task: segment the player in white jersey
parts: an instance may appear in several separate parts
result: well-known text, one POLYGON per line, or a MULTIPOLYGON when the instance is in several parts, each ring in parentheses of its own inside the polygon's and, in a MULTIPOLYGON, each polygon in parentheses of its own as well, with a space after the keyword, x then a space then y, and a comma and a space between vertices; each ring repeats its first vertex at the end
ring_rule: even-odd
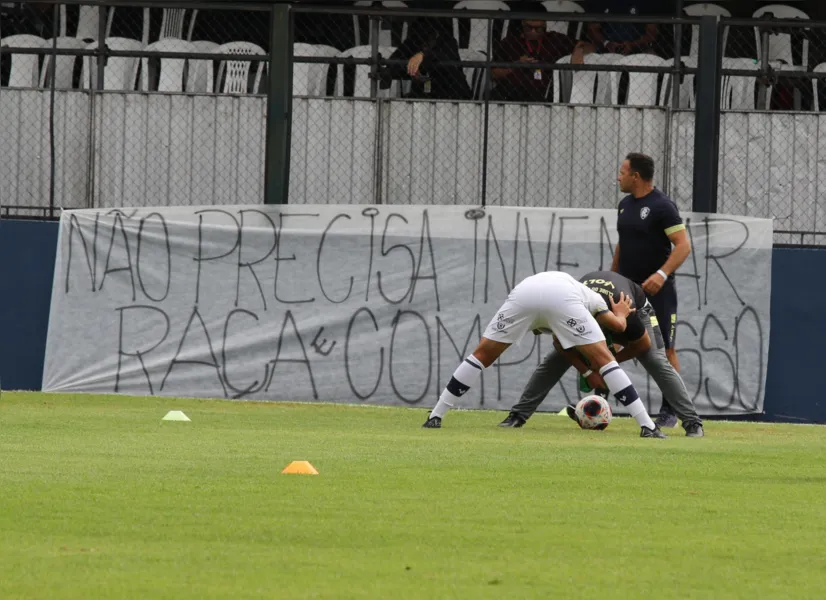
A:
POLYGON ((469 389, 476 381, 484 369, 490 366, 512 344, 518 342, 530 331, 537 333, 552 333, 563 349, 576 348, 600 374, 614 397, 625 406, 641 427, 641 437, 665 438, 648 414, 636 390, 609 350, 600 326, 620 334, 626 327, 626 317, 634 311, 631 307, 631 299, 621 294, 619 304, 610 299, 610 310, 604 298, 566 273, 551 271, 530 276, 516 286, 488 325, 476 349, 457 368, 423 426, 427 428, 440 428, 443 417, 469 389))

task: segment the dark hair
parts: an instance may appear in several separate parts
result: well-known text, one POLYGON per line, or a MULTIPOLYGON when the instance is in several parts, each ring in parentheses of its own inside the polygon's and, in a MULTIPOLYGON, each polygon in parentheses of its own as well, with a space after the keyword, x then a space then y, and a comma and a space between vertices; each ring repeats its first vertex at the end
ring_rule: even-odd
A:
POLYGON ((654 161, 650 156, 640 153, 629 153, 625 159, 629 161, 630 171, 638 173, 641 179, 645 181, 651 181, 654 176, 654 161))
POLYGON ((421 17, 411 21, 408 37, 415 41, 416 46, 433 46, 438 38, 442 37, 450 39, 453 35, 451 19, 428 17, 421 17))

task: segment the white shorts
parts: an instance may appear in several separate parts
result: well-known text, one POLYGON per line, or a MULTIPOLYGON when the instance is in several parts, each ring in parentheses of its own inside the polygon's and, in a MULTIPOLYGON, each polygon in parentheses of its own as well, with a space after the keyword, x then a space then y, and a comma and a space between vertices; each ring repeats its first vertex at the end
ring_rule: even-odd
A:
POLYGON ((511 344, 517 343, 530 331, 538 331, 542 333, 553 333, 564 349, 605 341, 605 336, 592 314, 589 304, 591 297, 584 294, 583 289, 598 296, 569 275, 561 272, 545 272, 526 278, 514 288, 486 328, 483 337, 499 342, 511 344))

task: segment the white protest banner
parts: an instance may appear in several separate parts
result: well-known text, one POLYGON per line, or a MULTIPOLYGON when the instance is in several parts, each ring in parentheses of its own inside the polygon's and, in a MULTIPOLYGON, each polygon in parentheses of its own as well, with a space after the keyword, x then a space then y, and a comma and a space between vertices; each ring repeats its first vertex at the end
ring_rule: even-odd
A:
MULTIPOLYGON (((579 277, 592 270, 609 269, 616 240, 616 211, 498 207, 288 205, 68 211, 62 214, 43 382, 44 390, 184 396, 431 406, 460 360, 472 351, 480 335, 515 283, 537 271, 562 270, 579 277)), ((685 382, 701 414, 738 414, 762 411, 769 339, 772 221, 717 215, 683 214, 694 250, 677 277, 680 301, 677 340, 685 382)), ((511 408, 536 364, 552 348, 550 336, 528 336, 484 373, 481 383, 462 399, 463 408, 511 408)), ((573 368, 541 408, 554 411, 578 396, 573 368)), ((657 411, 662 396, 638 365, 626 365, 645 402, 657 411)))

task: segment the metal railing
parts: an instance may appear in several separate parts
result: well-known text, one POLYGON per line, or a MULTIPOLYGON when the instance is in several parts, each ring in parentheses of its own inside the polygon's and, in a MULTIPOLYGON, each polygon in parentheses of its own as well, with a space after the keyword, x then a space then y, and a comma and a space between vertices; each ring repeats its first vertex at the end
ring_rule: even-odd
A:
POLYGON ((776 218, 777 243, 821 245, 826 232, 825 177, 821 177, 820 109, 826 101, 822 87, 826 23, 785 19, 722 19, 709 25, 708 18, 334 7, 279 3, 69 1, 41 13, 40 45, 18 38, 8 41, 23 17, 0 17, 0 123, 0 203, 3 216, 56 216, 62 207, 259 202, 415 202, 607 207, 615 204, 614 171, 627 151, 645 151, 657 159, 657 182, 684 209, 703 209, 776 218), (706 126, 711 118, 720 124, 718 167, 697 188, 697 148, 712 149, 706 126), (245 41, 257 47, 217 54, 206 47, 146 47, 169 36, 170 26, 184 43, 245 41), (96 10, 95 37, 105 44, 67 44, 64 39, 80 33, 81 7, 96 10), (713 81, 720 107, 694 114, 699 87, 713 81), (408 72, 413 57, 421 51, 439 55, 412 77, 408 72), (705 27, 717 56, 704 56, 698 40, 705 27), (127 74, 120 88, 111 81, 119 60, 127 74), (169 64, 179 81, 161 80, 169 64), (540 33, 543 40, 525 44, 525 40, 540 33), (194 81, 210 81, 209 87, 195 88, 194 81), (611 42, 612 34, 632 41, 611 42))
MULTIPOLYGON (((55 217, 63 208, 127 205, 134 194, 112 197, 110 179, 104 182, 102 175, 113 155, 110 141, 118 137, 109 127, 112 117, 135 118, 121 108, 122 103, 143 100, 147 127, 141 140, 127 134, 119 136, 124 160, 139 153, 146 164, 132 179, 122 165, 123 177, 117 190, 162 189, 177 173, 182 176, 191 160, 192 148, 165 156, 152 150, 152 146, 174 145, 174 138, 182 137, 181 126, 170 121, 171 131, 152 130, 152 119, 165 117, 158 106, 161 94, 195 101, 199 98, 224 96, 224 90, 245 96, 267 93, 267 80, 250 78, 251 87, 239 90, 243 82, 234 81, 232 91, 216 88, 245 71, 256 73, 268 68, 272 58, 265 48, 227 47, 214 41, 248 41, 250 28, 244 27, 258 16, 268 22, 263 36, 268 40, 272 5, 216 2, 96 2, 69 0, 60 4, 20 2, 6 8, 0 20, 0 63, 3 81, 0 91, 0 117, 4 130, 0 162, 0 204, 5 215, 55 217), (158 78, 159 61, 178 61, 183 67, 178 76, 185 78, 179 90, 158 78), (195 68, 206 70, 204 89, 184 89, 194 78, 195 68), (152 181, 152 164, 167 159, 164 171, 166 182, 152 181), (84 172, 59 173, 63 168, 80 167, 84 172), (182 41, 186 47, 177 50, 170 40, 182 41), (42 131, 47 130, 47 144, 39 143, 42 131), (13 135, 29 132, 29 140, 13 135), (179 39, 192 36, 212 39, 179 39), (237 17, 233 20, 222 17, 231 14, 237 17)), ((167 198, 145 196, 140 203, 167 204, 167 198)), ((263 200, 262 186, 256 182, 247 191, 263 200)), ((215 118, 203 122, 210 128, 220 127, 215 118)), ((250 175, 261 175, 264 167, 250 170, 250 175)), ((248 135, 261 128, 246 124, 248 135)), ((234 174, 243 180, 245 173, 236 169, 234 174)))

